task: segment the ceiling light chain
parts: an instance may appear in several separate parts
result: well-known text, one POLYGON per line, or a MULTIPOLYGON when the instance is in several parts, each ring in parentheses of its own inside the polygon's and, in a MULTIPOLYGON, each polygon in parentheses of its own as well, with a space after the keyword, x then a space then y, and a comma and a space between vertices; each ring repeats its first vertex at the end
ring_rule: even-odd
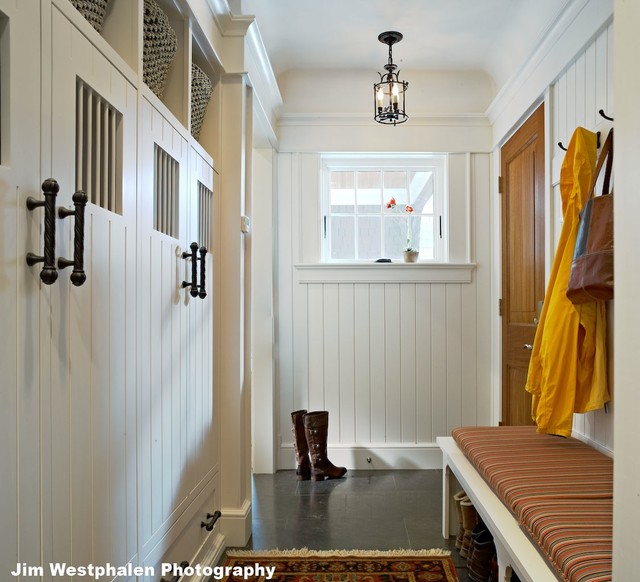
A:
POLYGON ((408 118, 405 108, 405 94, 408 87, 408 82, 399 80, 398 76, 397 67, 393 62, 392 51, 392 46, 404 38, 401 33, 394 31, 389 31, 379 34, 378 41, 389 46, 388 61, 384 68, 388 72, 384 74, 380 73, 380 82, 374 84, 374 118, 378 123, 396 125, 406 122, 408 118))

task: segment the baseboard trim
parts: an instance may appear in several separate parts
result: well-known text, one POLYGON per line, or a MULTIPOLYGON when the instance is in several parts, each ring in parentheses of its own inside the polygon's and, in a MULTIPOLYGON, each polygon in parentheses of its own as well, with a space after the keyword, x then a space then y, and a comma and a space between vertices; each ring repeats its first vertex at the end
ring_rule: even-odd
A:
MULTIPOLYGON (((442 452, 435 442, 417 445, 398 444, 378 445, 372 447, 350 446, 334 446, 328 448, 328 456, 333 463, 351 470, 383 470, 442 469, 442 452)), ((293 445, 282 445, 278 452, 278 470, 295 469, 295 459, 293 445)))
POLYGON ((222 515, 220 519, 221 528, 221 532, 226 540, 228 546, 243 547, 247 544, 252 532, 252 505, 250 500, 245 500, 240 508, 221 508, 222 515))

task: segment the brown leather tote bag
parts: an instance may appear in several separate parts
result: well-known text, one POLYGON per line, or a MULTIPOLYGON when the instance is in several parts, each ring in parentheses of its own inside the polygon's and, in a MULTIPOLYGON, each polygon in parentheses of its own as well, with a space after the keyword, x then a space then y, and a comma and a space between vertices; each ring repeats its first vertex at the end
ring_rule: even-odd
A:
POLYGON ((612 300, 614 295, 613 232, 613 193, 609 191, 613 157, 613 129, 611 129, 603 146, 596 168, 591 187, 591 196, 580 213, 580 219, 568 286, 566 294, 570 301, 576 305, 598 300, 612 300), (594 196, 595 186, 605 160, 606 164, 602 195, 594 196))

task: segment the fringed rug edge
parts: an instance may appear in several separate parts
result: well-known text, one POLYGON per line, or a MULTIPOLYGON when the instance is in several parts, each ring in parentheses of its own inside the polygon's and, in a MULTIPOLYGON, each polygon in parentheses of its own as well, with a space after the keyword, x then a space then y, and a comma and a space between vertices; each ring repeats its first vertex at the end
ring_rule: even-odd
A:
POLYGON ((370 557, 374 558, 379 557, 413 557, 417 558, 424 557, 449 557, 452 553, 448 550, 435 548, 433 549, 421 549, 409 550, 405 549, 387 550, 311 550, 305 547, 304 548, 260 550, 229 550, 225 553, 228 557, 243 558, 247 557, 254 558, 286 558, 325 557, 370 557))

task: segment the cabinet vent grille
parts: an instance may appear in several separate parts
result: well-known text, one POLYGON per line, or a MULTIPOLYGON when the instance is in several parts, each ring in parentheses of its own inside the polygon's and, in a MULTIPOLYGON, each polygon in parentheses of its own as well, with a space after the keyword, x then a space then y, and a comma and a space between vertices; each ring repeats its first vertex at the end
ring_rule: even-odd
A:
POLYGON ((76 190, 83 190, 87 195, 90 203, 115 213, 122 214, 122 158, 123 146, 122 127, 123 115, 82 80, 77 78, 76 107, 76 190))
POLYGON ((213 234, 213 192, 199 181, 198 184, 198 201, 199 233, 198 239, 202 245, 206 246, 210 252, 212 250, 213 234))
POLYGON ((156 144, 155 149, 154 208, 154 229, 172 237, 179 238, 179 162, 156 144))

